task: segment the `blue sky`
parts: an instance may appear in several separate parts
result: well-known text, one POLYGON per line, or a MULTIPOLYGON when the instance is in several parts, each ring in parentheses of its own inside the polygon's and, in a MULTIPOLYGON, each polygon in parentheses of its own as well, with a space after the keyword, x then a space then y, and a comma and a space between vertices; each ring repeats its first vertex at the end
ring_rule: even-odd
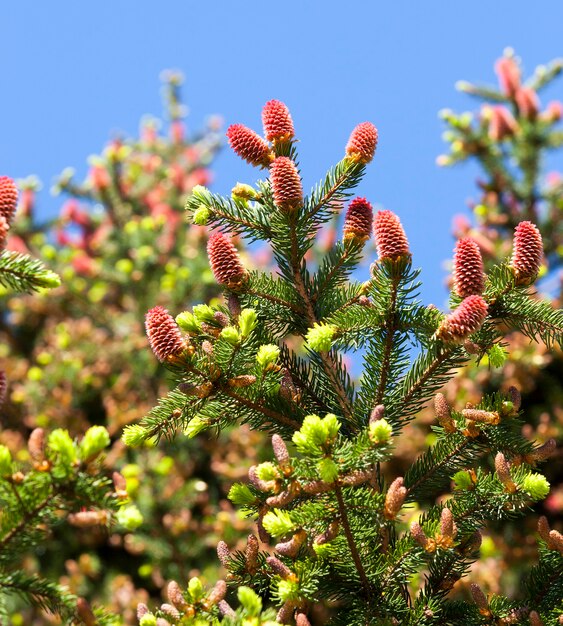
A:
MULTIPOLYGON (((184 94, 190 108, 189 125, 197 129, 208 114, 220 113, 227 123, 242 122, 259 130, 262 103, 274 97, 286 101, 292 112, 300 142, 300 161, 307 188, 323 175, 328 166, 340 159, 350 131, 359 121, 374 121, 380 132, 379 150, 358 193, 400 215, 414 250, 414 264, 423 265, 424 299, 442 305, 445 301, 443 260, 452 254, 451 221, 453 214, 466 211, 465 201, 474 194, 475 170, 469 167, 441 170, 434 161, 443 148, 438 110, 446 106, 463 111, 474 103, 453 89, 457 79, 494 82, 493 63, 507 45, 515 48, 528 71, 562 54, 563 3, 559 0, 530 3, 503 0, 445 1, 361 1, 340 3, 330 0, 269 2, 216 0, 212 2, 119 0, 91 3, 66 0, 4 2, 0 65, 3 82, 0 123, 0 172, 17 178, 36 173, 45 185, 40 200, 41 211, 52 212, 60 201, 48 197, 51 180, 67 165, 85 173, 86 156, 99 151, 112 130, 134 133, 143 114, 160 114, 159 72, 166 68, 179 68, 186 76, 184 94)), ((215 163, 215 189, 226 193, 236 181, 251 182, 256 173, 226 149, 215 163)), ((561 82, 548 96, 563 98, 561 82)))

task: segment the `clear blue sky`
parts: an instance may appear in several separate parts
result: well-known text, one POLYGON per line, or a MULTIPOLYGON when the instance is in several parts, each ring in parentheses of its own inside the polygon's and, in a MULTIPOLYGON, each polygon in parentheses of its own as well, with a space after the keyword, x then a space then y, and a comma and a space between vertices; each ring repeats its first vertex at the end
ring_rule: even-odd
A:
MULTIPOLYGON (((442 170, 434 162, 443 148, 438 110, 446 106, 463 111, 473 103, 453 89, 457 79, 495 81, 492 64, 506 46, 514 47, 529 70, 562 54, 563 3, 559 0, 530 2, 509 0, 437 1, 358 1, 308 0, 260 1, 119 0, 94 2, 19 0, 3 3, 0 54, 2 85, 0 127, 0 172, 17 178, 36 173, 44 183, 40 207, 50 213, 59 202, 48 197, 51 180, 67 165, 85 173, 85 157, 99 150, 112 131, 135 132, 142 114, 160 114, 159 71, 176 67, 186 73, 185 97, 190 107, 189 125, 197 129, 208 113, 220 113, 228 124, 240 121, 260 131, 260 109, 271 97, 285 101, 291 109, 300 140, 300 160, 307 188, 341 157, 349 132, 360 121, 371 120, 380 130, 380 148, 358 193, 400 214, 415 254, 415 263, 424 266, 425 300, 444 303, 442 260, 450 256, 453 245, 450 230, 452 214, 466 211, 465 202, 474 192, 475 171, 467 167, 442 170)), ((216 189, 226 193, 236 181, 251 181, 256 173, 226 149, 215 164, 216 189)), ((549 96, 563 98, 562 83, 549 96)))

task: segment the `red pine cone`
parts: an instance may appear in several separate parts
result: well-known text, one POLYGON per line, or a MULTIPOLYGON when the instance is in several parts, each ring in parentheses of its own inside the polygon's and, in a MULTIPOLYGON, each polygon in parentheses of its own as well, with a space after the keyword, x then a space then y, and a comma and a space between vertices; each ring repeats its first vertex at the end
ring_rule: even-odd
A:
POLYGON ((289 157, 279 156, 274 161, 270 167, 270 178, 274 200, 277 207, 284 211, 292 211, 303 205, 303 190, 300 175, 294 162, 289 157))
POLYGON ((177 355, 184 351, 186 346, 181 333, 173 317, 169 314, 167 310, 161 306, 157 306, 148 311, 145 317, 145 327, 151 349, 160 362, 166 361, 168 357, 177 355))
POLYGON ((247 273, 240 259, 236 248, 228 237, 221 232, 217 231, 210 236, 207 245, 207 251, 212 271, 217 282, 231 289, 235 289, 240 287, 245 278, 247 273))
POLYGON ((266 167, 271 163, 273 156, 270 147, 265 140, 252 130, 242 124, 234 124, 229 127, 226 134, 230 145, 236 154, 252 165, 266 167))
POLYGON ((485 276, 484 271, 483 262, 479 246, 475 240, 469 237, 460 239, 457 243, 454 254, 453 269, 454 287, 456 294, 462 298, 465 298, 471 295, 479 295, 483 293, 485 276))
POLYGON ((538 274, 543 256, 543 244, 540 232, 536 226, 530 221, 523 221, 518 224, 514 234, 513 251, 510 263, 516 276, 517 280, 525 282, 533 278, 538 274))
POLYGON ((539 112, 540 104, 538 96, 534 89, 527 87, 521 87, 516 93, 515 97, 518 109, 522 116, 530 120, 534 120, 539 112))
POLYGON ((16 210, 17 205, 18 191, 14 181, 10 178, 6 176, 2 176, 0 179, 0 215, 4 217, 8 225, 10 225, 16 210))
POLYGON ((447 341, 461 341, 476 331, 482 326, 487 314, 487 304, 480 295, 470 295, 462 301, 460 305, 449 315, 447 316, 438 329, 437 334, 438 338, 447 341))
POLYGON ((344 240, 349 241, 347 240, 363 243, 370 237, 373 219, 373 212, 372 205, 364 198, 357 197, 351 202, 346 213, 343 230, 344 234, 344 240))
POLYGON ((410 255, 409 246, 407 238, 401 223, 399 217, 389 210, 376 212, 374 223, 374 233, 379 259, 389 259, 396 260, 400 257, 410 255))
POLYGON ((0 214, 0 252, 2 252, 5 246, 8 233, 9 229, 9 225, 5 217, 0 214))
POLYGON ((0 407, 4 402, 6 397, 7 387, 7 380, 5 372, 2 370, 0 370, 0 407))
POLYGON ((377 146, 378 138, 378 132, 375 126, 369 122, 364 122, 356 126, 350 135, 348 143, 346 147, 346 155, 356 161, 366 164, 372 161, 377 146))
POLYGON ((490 108, 490 117, 488 134, 490 139, 495 142, 503 140, 504 138, 514 134, 518 128, 518 124, 509 110, 503 106, 495 106, 490 108))
POLYGON ((262 119, 265 137, 269 141, 287 141, 294 137, 294 125, 288 108, 283 102, 276 100, 271 100, 264 105, 262 112, 262 119))
POLYGON ((506 57, 502 57, 495 63, 495 70, 499 78, 499 82, 504 93, 509 97, 513 97, 520 86, 520 69, 516 61, 512 58, 506 57))

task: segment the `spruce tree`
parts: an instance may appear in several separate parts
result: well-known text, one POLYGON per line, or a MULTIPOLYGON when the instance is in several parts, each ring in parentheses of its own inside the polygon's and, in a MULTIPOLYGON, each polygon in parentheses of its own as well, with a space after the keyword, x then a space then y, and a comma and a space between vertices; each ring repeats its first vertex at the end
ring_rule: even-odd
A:
MULTIPOLYGON (((74 441, 66 430, 59 428, 47 434, 43 428, 35 428, 28 437, 27 448, 14 457, 8 446, 0 444, 0 624, 11 623, 18 596, 42 609, 70 620, 75 618, 86 624, 111 624, 111 619, 103 610, 97 611, 97 617, 85 601, 72 594, 63 586, 43 575, 41 565, 29 557, 50 534, 53 528, 65 521, 76 528, 109 525, 115 512, 122 524, 132 526, 138 510, 128 505, 124 478, 116 472, 112 481, 101 472, 99 459, 111 439, 103 426, 92 426, 79 441, 74 441)), ((3 249, 15 217, 18 194, 15 182, 4 175, 0 180, 0 285, 14 292, 28 292, 49 289, 60 285, 59 276, 28 255, 3 249)), ((0 368, 0 412, 5 401, 10 372, 0 368)))
POLYGON ((343 158, 306 197, 302 190, 292 118, 284 104, 271 100, 263 110, 264 138, 242 125, 230 126, 227 137, 234 151, 252 165, 268 170, 269 176, 253 185, 239 186, 228 199, 198 186, 186 204, 189 215, 217 227, 207 246, 214 277, 225 290, 225 305, 199 305, 174 317, 159 305, 146 314, 146 329, 154 354, 176 376, 177 386, 138 425, 127 427, 123 438, 129 446, 173 436, 180 431, 189 436, 245 422, 272 435, 272 459, 251 468, 248 483, 235 483, 229 498, 257 523, 244 552, 233 552, 221 541, 217 551, 241 604, 235 611, 225 598, 227 587, 221 580, 208 592, 193 578, 185 591, 173 580, 168 588, 169 601, 155 611, 139 605, 140 624, 288 624, 503 624, 522 623, 555 625, 563 612, 563 536, 540 522, 540 559, 516 598, 486 597, 478 586, 472 587, 472 598, 452 597, 452 589, 478 556, 481 528, 489 522, 515 518, 547 495, 550 486, 537 467, 553 450, 552 442, 540 448, 520 434, 526 414, 517 389, 484 396, 477 405, 450 407, 438 390, 462 367, 490 351, 512 327, 552 345, 561 342, 563 315, 530 295, 542 259, 541 234, 530 220, 516 227, 511 257, 483 273, 479 250, 460 246, 456 257, 457 277, 447 314, 418 301, 419 279, 399 217, 387 209, 373 215, 373 231, 378 252, 367 282, 354 281, 353 273, 372 230, 372 207, 365 198, 353 198, 345 211, 342 238, 316 266, 305 260, 319 232, 351 198, 377 148, 377 131, 369 121, 353 129, 343 158), (433 399, 436 413, 435 442, 399 477, 388 472, 394 446, 405 426, 433 399), (240 261, 232 236, 269 242, 278 268, 273 272, 250 270, 240 261), (356 383, 343 356, 353 354, 364 363, 360 380, 356 383))

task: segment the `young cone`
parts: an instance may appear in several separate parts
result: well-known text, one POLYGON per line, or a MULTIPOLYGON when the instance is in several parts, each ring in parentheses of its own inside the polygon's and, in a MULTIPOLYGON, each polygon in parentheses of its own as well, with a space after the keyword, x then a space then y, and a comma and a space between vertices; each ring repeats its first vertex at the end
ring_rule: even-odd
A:
POLYGON ((513 251, 510 264, 518 282, 525 283, 532 280, 538 274, 543 256, 543 244, 540 232, 532 222, 526 221, 518 223, 514 234, 513 251))
POLYGON ((207 246, 207 251, 212 271, 216 280, 219 284, 223 285, 230 289, 239 289, 248 274, 242 263, 238 254, 237 250, 229 238, 221 232, 217 231, 210 236, 207 246))
POLYGON ((357 197, 351 202, 346 213, 343 230, 344 236, 344 241, 348 242, 361 244, 368 240, 370 236, 373 218, 373 212, 372 205, 364 198, 357 197))
POLYGON ((514 97, 520 86, 521 79, 520 74, 520 69, 516 61, 512 58, 506 57, 502 57, 495 63, 495 70, 498 76, 500 85, 504 93, 509 97, 514 97))
POLYGON ((473 295, 464 299, 458 307, 449 315, 443 320, 437 332, 437 337, 445 341, 451 341, 456 342, 461 341, 476 331, 482 326, 487 314, 487 304, 480 295, 473 295))
POLYGON ((230 145, 236 154, 252 165, 257 166, 267 167, 273 159, 273 155, 269 146, 265 140, 252 130, 242 124, 234 124, 229 127, 226 134, 230 145))
POLYGON ((377 145, 378 139, 378 132, 375 126, 369 122, 364 122, 355 127, 350 136, 346 148, 346 156, 352 160, 363 164, 367 164, 373 159, 377 145))
POLYGON ((15 213, 17 205, 18 192, 14 181, 10 178, 6 176, 2 176, 0 179, 0 216, 3 216, 8 226, 10 225, 15 213))
POLYGON ((150 345, 153 352, 160 362, 164 362, 170 357, 180 354, 186 347, 183 337, 174 319, 164 307, 157 306, 147 312, 145 319, 145 326, 150 345))
POLYGON ((502 141, 504 138, 514 134, 518 128, 518 124, 508 109, 502 105, 493 107, 490 109, 489 132, 488 130, 489 138, 494 142, 502 141))
POLYGON ((275 142, 285 142, 291 140, 294 136, 294 125, 288 108, 283 102, 276 100, 270 100, 264 106, 262 112, 262 119, 265 137, 268 141, 275 142))
POLYGON ((483 262, 479 246, 476 241, 468 237, 460 239, 457 243, 454 255, 453 268, 454 288, 457 295, 462 298, 465 298, 472 295, 481 295, 484 288, 484 273, 483 262))
POLYGON ((517 92, 515 97, 518 109, 521 116, 526 118, 529 120, 534 120, 537 116, 539 111, 540 105, 539 99, 537 93, 532 88, 526 87, 522 87, 517 92))
POLYGON ((300 175, 294 162, 287 157, 281 156, 275 159, 270 168, 270 178, 275 205, 285 212, 290 212, 300 207, 303 203, 303 190, 300 175))
POLYGON ((396 260, 404 256, 410 256, 409 246, 407 238, 401 223, 399 217, 389 210, 376 212, 374 223, 374 232, 377 249, 380 260, 389 259, 396 260))

